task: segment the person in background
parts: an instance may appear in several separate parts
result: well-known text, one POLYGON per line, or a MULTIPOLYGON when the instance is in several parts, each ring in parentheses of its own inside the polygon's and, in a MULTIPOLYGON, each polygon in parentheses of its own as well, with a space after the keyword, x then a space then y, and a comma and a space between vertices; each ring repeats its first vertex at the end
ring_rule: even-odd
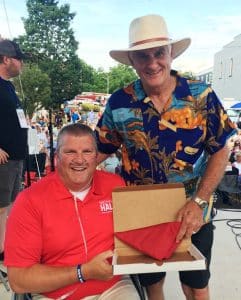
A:
POLYGON ((241 128, 241 112, 238 117, 237 124, 237 126, 240 130, 241 128))
POLYGON ((58 111, 57 113, 56 111, 54 123, 57 128, 61 128, 63 125, 63 116, 62 111, 58 111))
POLYGON ((88 117, 86 112, 84 110, 83 112, 82 110, 81 114, 80 118, 81 116, 81 121, 83 124, 87 124, 87 119, 88 117))
POLYGON ((4 242, 6 221, 11 205, 21 188, 23 162, 27 154, 27 124, 21 104, 14 87, 10 79, 18 76, 20 73, 23 66, 23 61, 24 55, 20 49, 18 44, 12 41, 5 39, 1 39, 0 42, 0 260, 2 260, 4 255, 4 242))
POLYGON ((115 173, 119 173, 118 169, 119 171, 120 162, 115 153, 112 153, 107 159, 103 161, 101 165, 101 169, 102 169, 108 172, 115 173))
POLYGON ((229 160, 225 169, 225 175, 239 175, 239 169, 233 166, 229 160))
POLYGON ((81 118, 80 117, 78 110, 74 110, 74 111, 71 116, 72 120, 72 124, 73 123, 79 122, 77 121, 81 118))
POLYGON ((70 107, 68 107, 67 103, 64 108, 65 120, 66 118, 66 123, 70 123, 71 121, 71 112, 70 107))
MULTIPOLYGON (((26 161, 26 164, 29 163, 29 171, 34 172, 36 173, 36 177, 42 177, 45 173, 45 167, 48 151, 47 146, 48 148, 48 140, 45 132, 45 128, 40 126, 37 122, 35 125, 28 129, 28 142, 29 154, 28 161, 26 161)), ((25 171, 27 169, 27 165, 23 167, 25 167, 25 171)))
POLYGON ((94 111, 92 110, 90 110, 87 115, 87 122, 89 126, 93 129, 94 129, 96 122, 95 123, 96 116, 94 111))
POLYGON ((62 128, 58 136, 56 153, 57 157, 57 163, 56 172, 50 174, 20 193, 13 207, 7 223, 7 232, 5 244, 5 263, 7 267, 9 282, 13 290, 19 293, 31 292, 33 299, 66 299, 70 300, 85 299, 103 299, 107 300, 126 299, 135 300, 139 299, 136 290, 129 277, 113 276, 111 261, 113 255, 114 241, 112 207, 112 192, 113 188, 126 185, 122 178, 114 174, 96 170, 97 162, 97 148, 94 133, 87 125, 77 123, 68 125, 62 128))
POLYGON ((235 162, 235 157, 237 153, 241 152, 241 142, 239 140, 235 140, 231 149, 231 151, 230 155, 229 160, 231 163, 235 162))
POLYGON ((239 171, 236 167, 232 166, 231 162, 229 161, 225 169, 225 172, 215 192, 216 199, 215 208, 219 208, 219 205, 222 204, 230 206, 232 206, 231 197, 230 196, 235 193, 239 193, 241 191, 239 185, 238 181, 239 171))
POLYGON ((235 155, 235 160, 232 164, 233 167, 237 168, 239 173, 238 176, 238 181, 240 185, 241 183, 241 150, 240 152, 236 152, 235 155))
MULTIPOLYGON (((182 54, 188 47, 190 43, 190 38, 173 39, 169 36, 167 26, 163 17, 158 15, 146 15, 135 19, 131 22, 129 30, 129 48, 110 51, 111 57, 123 64, 133 67, 140 78, 127 86, 113 93, 109 99, 104 112, 95 129, 99 152, 98 161, 100 162, 120 148, 122 152, 122 167, 121 174, 128 185, 153 184, 172 182, 181 182, 185 185, 186 196, 190 199, 178 213, 177 220, 181 222, 181 227, 176 239, 191 238, 193 243, 203 254, 207 260, 207 270, 191 271, 180 272, 179 276, 186 299, 209 300, 208 284, 210 276, 209 268, 213 238, 213 226, 207 213, 211 207, 210 197, 223 175, 228 159, 229 152, 226 143, 227 138, 233 134, 235 126, 228 117, 214 91, 204 83, 188 81, 171 68, 172 61, 182 54)), ((141 284, 147 287, 148 298, 152 300, 164 300, 163 287, 165 273, 140 274, 141 284)))

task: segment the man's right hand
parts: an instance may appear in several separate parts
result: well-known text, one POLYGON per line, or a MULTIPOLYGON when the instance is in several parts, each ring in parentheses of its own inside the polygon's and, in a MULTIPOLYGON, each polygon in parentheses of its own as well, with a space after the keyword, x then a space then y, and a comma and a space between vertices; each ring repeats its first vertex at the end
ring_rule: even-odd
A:
POLYGON ((8 160, 9 156, 7 152, 4 151, 4 150, 0 148, 0 164, 4 164, 4 163, 8 162, 8 160))
POLYGON ((103 280, 110 280, 113 276, 113 269, 111 264, 109 263, 108 258, 111 258, 113 255, 113 251, 109 250, 101 253, 96 256, 91 260, 88 263, 82 264, 82 274, 84 279, 86 280, 90 279, 103 280))

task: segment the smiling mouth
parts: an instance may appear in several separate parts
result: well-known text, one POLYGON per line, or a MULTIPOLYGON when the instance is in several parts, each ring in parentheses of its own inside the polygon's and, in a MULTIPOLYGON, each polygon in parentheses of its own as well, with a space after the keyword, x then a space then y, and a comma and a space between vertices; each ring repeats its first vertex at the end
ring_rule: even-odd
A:
POLYGON ((161 74, 162 70, 160 68, 160 70, 153 72, 146 72, 146 75, 149 77, 154 77, 161 74))
POLYGON ((80 172, 85 170, 88 168, 85 166, 73 166, 70 168, 74 171, 80 172))

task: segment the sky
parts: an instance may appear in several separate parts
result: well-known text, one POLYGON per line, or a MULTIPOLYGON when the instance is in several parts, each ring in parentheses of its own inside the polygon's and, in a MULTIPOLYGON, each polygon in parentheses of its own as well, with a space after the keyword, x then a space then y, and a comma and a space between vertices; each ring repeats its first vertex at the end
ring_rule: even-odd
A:
MULTIPOLYGON (((223 46, 233 41, 234 37, 241 34, 241 0, 201 0, 182 1, 178 0, 165 1, 161 0, 59 0, 59 5, 67 3, 70 5, 70 12, 74 12, 77 14, 71 24, 74 31, 75 38, 79 43, 78 54, 80 58, 96 69, 100 67, 106 71, 117 64, 109 55, 109 51, 115 49, 123 49, 128 48, 128 38, 129 24, 134 18, 149 14, 157 14, 161 15, 165 18, 171 38, 176 39, 190 37, 192 41, 191 46, 179 57, 173 61, 173 68, 183 72, 191 72, 196 73, 201 72, 213 66, 214 54, 222 50, 223 46)), ((13 38, 24 33, 24 27, 21 18, 28 16, 25 0, 0 0, 0 35, 5 38, 13 38)))

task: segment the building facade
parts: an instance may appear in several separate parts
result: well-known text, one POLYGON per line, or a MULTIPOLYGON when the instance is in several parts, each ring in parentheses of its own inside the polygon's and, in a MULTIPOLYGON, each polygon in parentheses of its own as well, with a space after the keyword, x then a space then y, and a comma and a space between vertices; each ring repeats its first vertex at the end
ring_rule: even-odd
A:
POLYGON ((214 59, 213 77, 213 81, 212 86, 215 91, 224 104, 225 107, 228 108, 237 102, 241 102, 241 86, 240 88, 241 80, 241 35, 235 36, 233 41, 223 47, 223 49, 215 54, 214 59))
POLYGON ((213 68, 210 68, 206 69, 196 74, 195 76, 197 80, 204 82, 207 84, 211 85, 213 80, 213 68))

